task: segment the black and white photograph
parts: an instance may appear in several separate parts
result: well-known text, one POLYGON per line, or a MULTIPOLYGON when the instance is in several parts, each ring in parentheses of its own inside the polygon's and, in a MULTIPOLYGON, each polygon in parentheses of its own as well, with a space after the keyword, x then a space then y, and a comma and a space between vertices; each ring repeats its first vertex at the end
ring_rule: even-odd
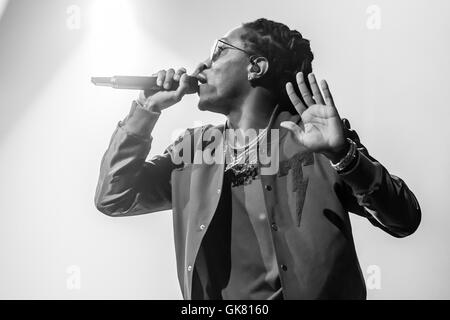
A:
POLYGON ((220 1, 209 0, 0 0, 0 300, 123 300, 180 301, 173 314, 209 318, 228 315, 270 315, 270 300, 450 300, 450 231, 449 187, 450 89, 450 2, 445 0, 279 0, 220 1), (202 304, 205 300, 234 300, 233 306, 202 304))

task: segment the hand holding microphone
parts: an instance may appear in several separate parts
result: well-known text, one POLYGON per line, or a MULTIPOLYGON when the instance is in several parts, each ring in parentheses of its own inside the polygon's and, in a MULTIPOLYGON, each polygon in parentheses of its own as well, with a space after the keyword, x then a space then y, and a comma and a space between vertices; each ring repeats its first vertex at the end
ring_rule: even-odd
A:
POLYGON ((140 92, 139 101, 144 105, 150 107, 155 106, 162 110, 171 106, 180 101, 185 94, 194 93, 198 92, 198 80, 199 82, 198 76, 204 69, 208 67, 207 61, 198 64, 195 69, 192 75, 187 76, 185 68, 181 68, 176 71, 174 69, 162 70, 152 76, 157 76, 156 85, 162 89, 167 90, 176 86, 178 81, 179 85, 175 91, 159 91, 155 93, 147 90, 140 92))
POLYGON ((150 89, 141 91, 138 100, 146 109, 151 109, 155 107, 160 110, 165 109, 179 102, 185 94, 198 92, 196 90, 192 90, 192 80, 187 76, 185 68, 181 68, 176 71, 174 69, 162 70, 151 76, 156 77, 156 85, 159 90, 154 90, 150 89))
POLYGON ((192 94, 198 92, 198 82, 197 75, 206 67, 206 63, 199 63, 196 68, 193 75, 187 76, 185 68, 181 68, 176 71, 174 69, 162 70, 154 74, 150 77, 116 76, 110 78, 104 77, 93 77, 91 80, 95 85, 111 87, 121 89, 128 89, 141 90, 138 100, 146 109, 151 109, 155 108, 161 110, 165 109, 179 102, 185 94, 192 94))

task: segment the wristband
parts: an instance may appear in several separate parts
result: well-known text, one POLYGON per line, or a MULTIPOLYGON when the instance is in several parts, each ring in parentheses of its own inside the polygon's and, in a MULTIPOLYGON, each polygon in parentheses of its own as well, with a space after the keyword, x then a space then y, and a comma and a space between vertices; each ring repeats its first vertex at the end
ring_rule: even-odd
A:
POLYGON ((352 140, 348 138, 347 139, 347 140, 350 144, 350 148, 346 155, 339 162, 335 164, 331 161, 330 162, 331 166, 338 172, 343 171, 352 163, 358 154, 356 143, 352 140))

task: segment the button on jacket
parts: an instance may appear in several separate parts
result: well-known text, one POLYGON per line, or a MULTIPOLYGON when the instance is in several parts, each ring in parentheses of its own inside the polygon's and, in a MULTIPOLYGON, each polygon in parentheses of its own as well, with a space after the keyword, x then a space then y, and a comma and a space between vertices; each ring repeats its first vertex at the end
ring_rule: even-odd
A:
MULTIPOLYGON (((414 233, 421 221, 421 211, 416 198, 401 179, 391 174, 377 161, 368 154, 353 130, 346 129, 346 135, 357 143, 360 154, 357 164, 348 172, 338 174, 331 166, 327 158, 320 154, 312 153, 295 143, 291 134, 279 124, 287 120, 300 123, 300 116, 283 111, 277 113, 270 125, 271 129, 279 129, 278 149, 279 153, 279 168, 277 172, 260 176, 267 215, 279 270, 284 299, 366 299, 366 289, 354 246, 349 216, 350 212, 366 217, 373 225, 396 237, 404 237, 414 233)), ((205 149, 204 133, 211 129, 224 131, 224 125, 214 127, 210 125, 188 130, 162 154, 146 162, 151 146, 152 139, 151 132, 161 113, 144 110, 134 102, 130 113, 124 121, 119 122, 102 161, 95 199, 96 207, 104 214, 115 217, 136 215, 172 209, 178 279, 184 299, 199 299, 193 278, 197 255, 200 249, 209 244, 204 244, 205 235, 218 207, 222 191, 224 175, 224 164, 190 163, 174 164, 174 154, 179 153, 182 139, 189 139, 193 151, 205 149)))

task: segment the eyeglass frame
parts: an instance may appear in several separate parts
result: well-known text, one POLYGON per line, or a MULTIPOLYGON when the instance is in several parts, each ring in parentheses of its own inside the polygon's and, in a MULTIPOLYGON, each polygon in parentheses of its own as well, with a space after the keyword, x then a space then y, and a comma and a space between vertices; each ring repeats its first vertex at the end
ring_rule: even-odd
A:
POLYGON ((222 43, 233 49, 243 52, 248 55, 251 63, 254 64, 256 63, 255 60, 257 56, 253 54, 252 54, 248 51, 233 45, 221 39, 217 39, 214 44, 213 49, 210 54, 210 59, 211 63, 217 61, 218 57, 215 58, 214 56, 218 47, 219 43, 222 43))

